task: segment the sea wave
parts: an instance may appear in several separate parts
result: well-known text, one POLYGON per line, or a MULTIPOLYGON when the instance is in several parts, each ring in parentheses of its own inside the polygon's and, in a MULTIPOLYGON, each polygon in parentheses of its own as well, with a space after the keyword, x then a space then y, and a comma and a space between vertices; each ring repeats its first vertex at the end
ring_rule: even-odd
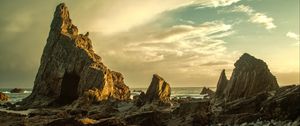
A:
MULTIPOLYGON (((15 94, 19 94, 26 93, 24 94, 32 93, 32 91, 28 90, 24 90, 23 92, 17 93, 12 93, 15 94)), ((12 94, 11 93, 10 91, 2 91, 2 93, 8 94, 12 94)))
POLYGON ((28 91, 26 90, 22 93, 32 93, 32 91, 28 91))

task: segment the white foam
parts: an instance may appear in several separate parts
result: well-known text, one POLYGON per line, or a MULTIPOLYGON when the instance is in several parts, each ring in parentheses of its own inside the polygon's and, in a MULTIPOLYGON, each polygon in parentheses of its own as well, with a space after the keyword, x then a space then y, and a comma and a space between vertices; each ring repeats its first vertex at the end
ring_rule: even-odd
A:
POLYGON ((26 90, 22 93, 32 93, 32 91, 28 91, 26 90))

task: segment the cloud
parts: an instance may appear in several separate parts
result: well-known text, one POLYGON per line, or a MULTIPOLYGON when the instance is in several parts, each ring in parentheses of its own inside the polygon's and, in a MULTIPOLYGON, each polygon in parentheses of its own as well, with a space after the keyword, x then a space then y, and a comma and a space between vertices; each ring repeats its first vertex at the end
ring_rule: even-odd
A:
POLYGON ((133 52, 141 56, 139 60, 146 62, 159 61, 169 57, 181 57, 186 56, 186 58, 190 58, 195 56, 199 56, 204 55, 202 56, 213 55, 223 53, 226 49, 223 44, 226 43, 219 38, 222 38, 230 35, 234 32, 231 29, 231 25, 224 24, 223 22, 217 21, 212 22, 207 22, 196 26, 188 25, 176 25, 164 30, 158 32, 154 34, 152 34, 150 40, 143 41, 138 43, 131 43, 126 45, 125 52, 133 52), (152 58, 154 60, 148 60, 152 58))
POLYGON ((190 20, 187 20, 179 19, 179 21, 185 24, 191 24, 191 25, 195 24, 195 22, 190 20))
POLYGON ((300 45, 299 34, 297 34, 293 32, 290 32, 286 33, 286 36, 297 41, 295 44, 292 45, 299 46, 300 45))
MULTIPOLYGON (((86 20, 84 24, 79 22, 79 26, 83 27, 84 31, 88 30, 94 32, 101 32, 104 34, 111 34, 128 31, 132 28, 139 26, 152 21, 156 19, 159 15, 167 11, 175 10, 182 7, 192 6, 201 7, 199 8, 213 7, 228 6, 232 4, 236 3, 241 0, 163 0, 165 1, 157 0, 136 0, 124 1, 114 0, 112 1, 93 1, 88 3, 84 2, 84 4, 80 1, 76 2, 79 3, 73 6, 76 6, 69 9, 76 8, 71 11, 74 11, 89 12, 89 11, 94 13, 84 14, 86 15, 80 15, 80 19, 76 19, 77 17, 74 18, 74 20, 86 20)), ((186 21, 191 24, 191 21, 186 21)))
POLYGON ((203 66, 214 66, 221 65, 225 65, 230 64, 226 61, 217 61, 215 62, 209 62, 201 64, 203 66))
POLYGON ((264 25, 266 29, 273 29, 277 27, 273 22, 274 20, 273 18, 269 17, 266 15, 262 13, 258 12, 257 12, 249 6, 243 5, 238 5, 240 6, 235 6, 233 10, 231 11, 234 12, 242 12, 247 14, 250 18, 249 20, 250 22, 264 25))
POLYGON ((295 41, 299 41, 299 35, 293 32, 289 32, 286 34, 287 37, 297 40, 295 41))
POLYGON ((233 67, 230 65, 238 55, 236 52, 229 52, 226 47, 226 43, 223 39, 233 34, 234 34, 231 24, 226 24, 221 21, 212 21, 208 22, 195 24, 175 24, 171 26, 163 27, 156 27, 155 23, 150 23, 134 28, 129 31, 111 35, 105 35, 101 36, 97 35, 96 41, 101 43, 94 43, 96 48, 101 56, 103 57, 105 64, 109 64, 110 68, 121 72, 126 76, 127 80, 130 85, 137 85, 148 80, 152 73, 157 73, 163 76, 167 79, 169 78, 170 83, 174 82, 174 87, 177 84, 190 84, 195 85, 196 82, 200 82, 214 84, 218 77, 219 73, 222 69, 230 69, 233 67), (215 66, 212 69, 211 66, 215 66))
POLYGON ((199 5, 198 9, 201 8, 210 7, 214 7, 227 6, 231 5, 240 1, 241 0, 199 0, 197 1, 193 4, 199 5))
POLYGON ((7 24, 4 29, 7 32, 21 32, 25 30, 31 26, 32 20, 32 16, 30 12, 27 12, 23 11, 21 12, 17 15, 13 15, 12 17, 8 18, 6 18, 7 24))
POLYGON ((262 24, 264 25, 266 29, 272 29, 277 27, 273 22, 273 18, 271 18, 265 15, 266 14, 259 13, 255 13, 250 19, 251 22, 256 23, 262 24))

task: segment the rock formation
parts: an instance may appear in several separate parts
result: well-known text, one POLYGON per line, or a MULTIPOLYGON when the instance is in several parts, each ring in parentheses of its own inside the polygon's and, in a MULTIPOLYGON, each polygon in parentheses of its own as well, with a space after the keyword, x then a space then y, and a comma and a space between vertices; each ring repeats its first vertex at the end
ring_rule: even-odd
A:
POLYGON ((152 102, 157 101, 163 103, 169 103, 170 101, 171 90, 170 86, 163 78, 156 74, 154 74, 150 85, 147 90, 146 95, 146 101, 148 102, 152 102))
POLYGON ((24 90, 19 88, 15 88, 9 91, 12 93, 23 93, 24 91, 24 90))
POLYGON ((32 94, 21 102, 22 105, 33 107, 45 106, 52 102, 56 102, 60 104, 68 104, 75 100, 87 90, 93 88, 98 88, 98 100, 106 100, 110 98, 121 100, 125 100, 129 99, 130 93, 129 89, 124 83, 122 74, 117 72, 112 71, 105 66, 101 61, 101 57, 96 54, 93 50, 92 42, 88 37, 88 32, 86 35, 78 34, 78 30, 76 26, 72 24, 72 20, 70 19, 69 12, 65 4, 63 3, 57 6, 55 11, 46 45, 42 55, 39 69, 35 79, 32 94))
POLYGON ((212 120, 211 116, 212 114, 210 110, 210 101, 208 100, 201 101, 193 100, 193 101, 180 104, 181 105, 172 112, 172 117, 169 121, 169 125, 172 126, 203 126, 210 125, 211 120, 212 120))
POLYGON ((288 86, 282 87, 280 89, 276 90, 275 95, 270 98, 269 98, 263 102, 261 111, 266 117, 264 118, 270 119, 289 120, 294 120, 300 117, 300 85, 292 85, 288 86))
POLYGON ((211 98, 212 97, 215 95, 215 92, 210 89, 211 88, 204 87, 200 93, 200 94, 205 95, 205 94, 211 98))
POLYGON ((216 98, 223 98, 225 95, 226 94, 225 89, 228 83, 228 80, 225 73, 225 70, 222 70, 221 74, 218 81, 217 86, 216 92, 215 94, 216 98))
POLYGON ((1 92, 0 93, 0 101, 7 101, 9 98, 7 95, 1 92))
POLYGON ((141 92, 140 95, 135 96, 133 100, 134 100, 134 104, 139 107, 143 106, 146 102, 146 96, 144 92, 141 92))
POLYGON ((225 80, 225 73, 221 76, 219 81, 217 89, 218 96, 222 95, 223 94, 225 88, 226 95, 225 93, 225 98, 230 101, 233 100, 245 97, 253 96, 261 92, 274 90, 279 88, 276 78, 273 76, 265 62, 250 55, 246 53, 241 56, 239 60, 234 64, 235 68, 228 83, 226 87, 224 86, 226 81, 225 80))

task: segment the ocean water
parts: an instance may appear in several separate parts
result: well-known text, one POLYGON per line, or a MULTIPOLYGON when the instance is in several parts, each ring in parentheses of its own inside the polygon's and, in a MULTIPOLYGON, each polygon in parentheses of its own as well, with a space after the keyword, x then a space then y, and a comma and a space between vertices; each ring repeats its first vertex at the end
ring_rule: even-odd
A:
MULTIPOLYGON (((201 92, 203 87, 175 87, 171 88, 171 98, 177 97, 178 98, 184 98, 188 97, 197 98, 202 98, 206 95, 200 95, 200 91, 201 92)), ((10 93, 10 90, 13 88, 0 88, 0 92, 2 92, 9 96, 9 98, 8 102, 15 103, 22 100, 24 98, 28 96, 29 96, 32 91, 32 89, 28 88, 24 89, 24 92, 20 93, 10 93)), ((147 88, 131 88, 131 98, 136 95, 139 95, 141 91, 146 92, 147 90, 147 88)), ((210 89, 215 91, 215 87, 210 87, 210 89)))
MULTIPOLYGON (((172 87, 171 90, 171 98, 177 97, 178 98, 185 98, 189 97, 196 98, 202 98, 206 95, 200 95, 201 90, 202 92, 203 87, 172 87)), ((135 95, 139 95, 141 91, 145 92, 146 94, 147 88, 132 88, 131 91, 131 96, 133 97, 135 95)), ((212 90, 214 91, 217 89, 214 87, 208 87, 212 90)))
POLYGON ((10 93, 10 90, 12 90, 12 88, 0 88, 0 92, 5 93, 9 98, 8 102, 15 103, 22 100, 24 98, 30 95, 32 91, 32 89, 28 88, 23 88, 24 91, 20 93, 10 93))

